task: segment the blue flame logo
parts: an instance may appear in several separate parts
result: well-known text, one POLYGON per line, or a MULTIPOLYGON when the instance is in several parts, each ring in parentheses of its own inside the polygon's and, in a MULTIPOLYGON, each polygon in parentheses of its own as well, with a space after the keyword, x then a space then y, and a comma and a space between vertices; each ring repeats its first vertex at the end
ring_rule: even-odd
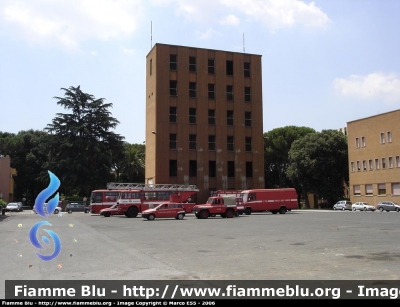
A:
MULTIPOLYGON (((44 205, 46 200, 54 193, 56 192, 60 185, 60 181, 52 172, 48 171, 50 178, 50 182, 49 186, 40 193, 36 198, 34 207, 36 212, 42 217, 46 218, 52 214, 58 204, 59 198, 59 192, 53 198, 48 201, 47 206, 44 205)), ((57 234, 50 230, 45 229, 45 232, 50 236, 54 243, 54 252, 50 255, 43 255, 39 253, 36 253, 39 258, 45 261, 49 261, 52 260, 58 256, 61 250, 61 242, 57 234)), ((35 224, 31 229, 29 233, 29 238, 33 246, 40 249, 45 249, 40 243, 37 236, 39 229, 42 225, 46 225, 53 226, 47 221, 42 221, 35 224)), ((43 235, 41 238, 48 246, 50 243, 49 238, 43 235)))

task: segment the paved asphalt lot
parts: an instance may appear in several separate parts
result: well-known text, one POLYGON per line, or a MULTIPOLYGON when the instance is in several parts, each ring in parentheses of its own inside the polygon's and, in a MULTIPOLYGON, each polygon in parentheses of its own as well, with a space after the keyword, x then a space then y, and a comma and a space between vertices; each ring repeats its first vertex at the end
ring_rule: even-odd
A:
MULTIPOLYGON (((188 213, 184 220, 167 219, 145 220, 141 218, 112 217, 106 218, 95 215, 78 212, 70 214, 54 215, 45 219, 29 211, 10 213, 0 217, 1 246, 0 251, 0 299, 4 298, 4 280, 11 280, 400 280, 400 246, 398 242, 400 235, 400 212, 359 212, 324 210, 295 210, 283 215, 267 213, 261 213, 227 219, 218 217, 201 220, 188 213), (28 233, 34 224, 47 219, 53 226, 42 226, 38 234, 45 235, 44 229, 50 229, 58 235, 62 243, 61 253, 52 261, 41 261, 35 253, 40 251, 31 244, 28 233)), ((46 247, 40 254, 51 254, 54 249, 51 241, 46 247)))

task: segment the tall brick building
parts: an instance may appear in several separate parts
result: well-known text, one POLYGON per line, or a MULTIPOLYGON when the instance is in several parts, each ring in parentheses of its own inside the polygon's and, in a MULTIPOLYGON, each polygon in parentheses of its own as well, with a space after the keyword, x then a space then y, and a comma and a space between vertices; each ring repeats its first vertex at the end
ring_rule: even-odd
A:
POLYGON ((264 188, 264 183, 262 78, 261 55, 161 44, 156 44, 148 54, 146 60, 146 170, 145 177, 146 183, 163 184, 187 184, 196 185, 199 189, 198 202, 204 202, 212 191, 220 189, 239 189, 264 188))

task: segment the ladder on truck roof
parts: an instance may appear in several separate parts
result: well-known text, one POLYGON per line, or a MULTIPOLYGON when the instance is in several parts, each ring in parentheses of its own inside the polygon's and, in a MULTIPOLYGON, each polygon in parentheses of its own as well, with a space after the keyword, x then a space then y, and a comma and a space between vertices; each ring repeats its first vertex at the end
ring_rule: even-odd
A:
POLYGON ((198 192, 200 190, 195 186, 197 185, 189 185, 167 184, 155 184, 133 183, 121 183, 109 182, 111 183, 107 183, 107 189, 120 190, 126 190, 130 189, 137 190, 163 190, 184 191, 194 191, 198 192))

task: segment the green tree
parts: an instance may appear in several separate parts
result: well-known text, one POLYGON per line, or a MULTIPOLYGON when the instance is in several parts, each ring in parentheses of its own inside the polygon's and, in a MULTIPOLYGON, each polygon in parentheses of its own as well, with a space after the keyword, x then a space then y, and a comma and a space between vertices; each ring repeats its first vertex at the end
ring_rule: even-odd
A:
POLYGON ((145 146, 141 144, 130 144, 126 143, 124 147, 125 151, 124 152, 124 158, 121 162, 121 178, 122 182, 145 182, 145 146))
MULTIPOLYGON (((60 89, 65 90, 64 97, 54 97, 59 105, 67 109, 70 113, 57 113, 51 124, 47 124, 46 130, 52 135, 49 152, 50 156, 49 162, 46 166, 45 172, 49 170, 59 177, 63 189, 69 194, 73 193, 82 196, 88 196, 93 189, 106 187, 106 183, 115 179, 113 173, 113 157, 118 157, 123 151, 123 137, 111 131, 120 123, 117 119, 113 118, 108 108, 112 107, 112 103, 104 103, 104 98, 97 99, 92 95, 82 92, 80 86, 60 89)), ((47 172, 42 174, 47 177, 47 172)))
POLYGON ((287 176, 293 181, 300 185, 304 193, 308 192, 327 200, 330 205, 343 197, 344 193, 344 184, 348 182, 348 156, 347 137, 339 131, 333 130, 324 130, 320 132, 308 134, 302 138, 294 142, 289 153, 289 158, 290 164, 287 171, 287 176))

